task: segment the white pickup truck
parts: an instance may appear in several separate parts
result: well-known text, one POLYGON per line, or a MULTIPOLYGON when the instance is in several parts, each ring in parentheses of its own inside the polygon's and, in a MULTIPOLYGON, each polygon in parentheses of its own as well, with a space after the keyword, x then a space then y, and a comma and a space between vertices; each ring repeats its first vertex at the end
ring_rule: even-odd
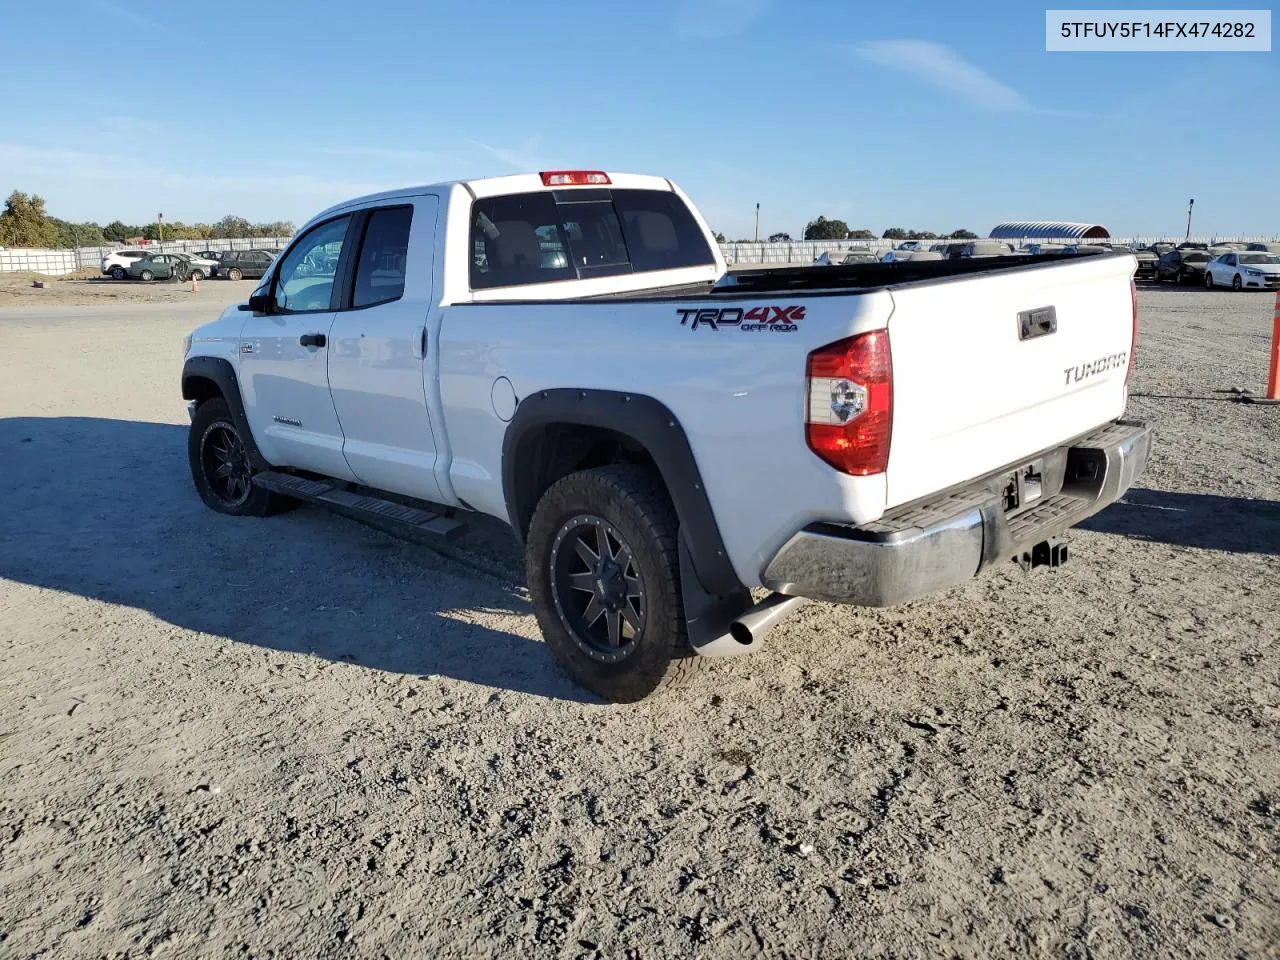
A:
POLYGON ((874 606, 897 604, 956 585, 1001 562, 1056 566, 1068 556, 1057 535, 1118 498, 1144 469, 1151 435, 1144 423, 1123 420, 1137 327, 1132 255, 1039 256, 729 272, 706 224, 681 191, 665 178, 592 171, 557 171, 403 189, 352 200, 319 214, 300 231, 251 296, 188 338, 181 390, 192 411, 188 456, 203 502, 224 514, 260 516, 297 501, 316 502, 411 538, 449 540, 473 511, 505 520, 524 545, 529 586, 540 628, 558 660, 579 683, 613 700, 638 700, 708 658, 744 653, 804 598, 874 606))

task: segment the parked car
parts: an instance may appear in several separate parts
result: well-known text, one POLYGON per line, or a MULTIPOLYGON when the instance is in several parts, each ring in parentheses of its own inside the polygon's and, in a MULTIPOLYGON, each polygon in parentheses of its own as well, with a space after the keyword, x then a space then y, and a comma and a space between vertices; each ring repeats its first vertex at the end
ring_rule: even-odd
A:
POLYGON ((1226 251, 1232 250, 1239 251, 1245 251, 1249 248, 1247 243, 1238 241, 1216 241, 1211 244, 1211 248, 1217 248, 1226 251))
POLYGON ((1256 251, 1276 253, 1280 253, 1280 242, 1253 242, 1248 244, 1247 251, 1256 251))
POLYGON ((940 252, 919 250, 890 250, 882 257, 880 262, 887 263, 917 262, 942 260, 943 256, 940 252))
POLYGON ((869 248, 853 248, 846 252, 840 260, 840 265, 848 265, 879 262, 876 254, 869 248))
POLYGON ((1177 248, 1172 242, 1161 241, 1152 243, 1143 248, 1156 254, 1157 258, 1177 248))
POLYGON ((917 240, 905 240, 897 244, 894 249, 900 251, 923 251, 925 241, 917 240))
POLYGON ((187 253, 180 252, 173 254, 187 262, 187 269, 185 279, 190 278, 198 281, 212 276, 214 269, 218 266, 218 262, 187 253))
POLYGON ((1210 246, 1208 243, 1196 241, 1185 241, 1176 246, 1176 250, 1207 250, 1210 246))
POLYGON ((1157 254, 1151 250, 1144 248, 1130 251, 1137 261, 1137 267, 1135 273, 1135 280, 1151 282, 1156 281, 1156 269, 1159 258, 1157 254))
MULTIPOLYGON (((532 609, 550 652, 577 682, 610 700, 637 701, 689 675, 712 657, 747 654, 806 598, 871 606, 896 605, 955 586, 1016 557, 1031 567, 1058 567, 1070 558, 1057 537, 1116 500, 1144 473, 1152 436, 1146 423, 1124 417, 1138 317, 1127 258, 933 264, 926 278, 902 280, 886 295, 882 272, 775 268, 727 274, 721 249, 685 196, 664 177, 560 171, 413 187, 344 202, 308 222, 245 304, 196 329, 186 340, 180 395, 190 403, 189 462, 195 491, 210 509, 233 516, 265 516, 292 498, 339 510, 405 537, 437 542, 463 535, 471 510, 509 524, 522 545, 532 609), (558 266, 542 266, 537 229, 548 224, 592 238, 558 266), (319 278, 300 271, 311 253, 340 247, 337 274, 319 278)), ((191 520, 192 542, 236 534, 191 520)), ((138 500, 158 476, 139 471, 138 500)))
POLYGON ((128 277, 145 281, 173 279, 187 279, 188 263, 180 254, 154 254, 132 261, 127 270, 128 277))
POLYGON ((214 276, 231 280, 239 280, 243 278, 257 279, 263 277, 273 261, 272 255, 264 250, 250 250, 246 251, 225 251, 214 270, 214 276))
POLYGON ((128 269, 131 264, 150 255, 150 251, 140 250, 120 250, 112 253, 103 258, 101 264, 101 271, 104 275, 108 275, 117 280, 124 280, 128 274, 128 269))
POLYGON ((1009 256, 1015 251, 1012 245, 1006 242, 994 240, 970 241, 964 245, 959 256, 964 259, 1009 256))
POLYGON ((1280 255, 1266 252, 1230 251, 1210 261, 1205 270, 1204 281, 1207 290, 1217 286, 1228 286, 1237 291, 1248 289, 1280 289, 1280 255))
POLYGON ((208 250, 206 251, 199 251, 194 254, 195 257, 215 262, 219 261, 223 255, 223 251, 214 251, 208 250))
POLYGON ((1038 255, 1054 253, 1063 253, 1067 247, 1063 244, 1049 243, 1030 243, 1020 249, 1028 255, 1038 255))
POLYGON ((1179 284, 1194 281, 1201 281, 1207 265, 1212 258, 1207 250, 1193 248, 1189 249, 1175 249, 1161 257, 1156 266, 1156 280, 1172 282, 1179 284))

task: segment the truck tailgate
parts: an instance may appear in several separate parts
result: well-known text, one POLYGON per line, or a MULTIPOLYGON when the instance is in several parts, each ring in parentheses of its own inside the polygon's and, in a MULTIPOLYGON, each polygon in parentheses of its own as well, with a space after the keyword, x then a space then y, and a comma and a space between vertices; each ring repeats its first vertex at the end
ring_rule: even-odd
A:
POLYGON ((1089 256, 1067 262, 891 289, 893 309, 889 324, 893 371, 893 431, 887 471, 887 507, 894 507, 1029 458, 1122 415, 1126 400, 1126 381, 1133 330, 1131 278, 1136 266, 1133 256, 1089 256))

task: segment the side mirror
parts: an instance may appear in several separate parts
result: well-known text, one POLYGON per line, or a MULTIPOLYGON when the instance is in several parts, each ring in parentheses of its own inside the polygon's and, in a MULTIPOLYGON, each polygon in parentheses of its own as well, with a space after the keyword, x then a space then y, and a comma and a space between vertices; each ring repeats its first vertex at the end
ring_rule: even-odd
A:
POLYGON ((266 294, 255 294, 250 297, 248 303, 248 310, 254 313, 260 314, 264 314, 268 312, 270 304, 270 297, 266 294))

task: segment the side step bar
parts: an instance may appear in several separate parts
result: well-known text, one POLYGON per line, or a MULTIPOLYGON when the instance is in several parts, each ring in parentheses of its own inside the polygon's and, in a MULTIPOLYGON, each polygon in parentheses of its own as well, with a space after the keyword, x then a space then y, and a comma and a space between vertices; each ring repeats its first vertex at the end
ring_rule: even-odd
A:
POLYGON ((308 479, 274 471, 267 471, 253 475, 253 484, 270 491, 326 507, 351 518, 366 523, 392 535, 424 544, 450 543, 466 532, 466 523, 428 510, 403 504, 371 495, 344 490, 335 482, 308 479))

